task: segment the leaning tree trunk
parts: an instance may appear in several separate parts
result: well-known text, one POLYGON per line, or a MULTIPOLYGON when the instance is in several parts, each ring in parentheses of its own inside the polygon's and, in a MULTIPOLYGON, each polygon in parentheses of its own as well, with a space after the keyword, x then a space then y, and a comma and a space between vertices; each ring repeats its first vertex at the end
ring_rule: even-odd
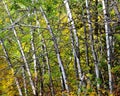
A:
POLYGON ((77 68, 76 68, 76 64, 74 64, 75 68, 77 69, 78 73, 78 78, 80 82, 79 84, 78 91, 80 91, 80 89, 82 78, 82 73, 80 63, 80 53, 79 44, 79 40, 77 35, 77 31, 76 30, 74 21, 72 15, 69 5, 68 0, 64 0, 64 3, 66 8, 68 19, 69 26, 70 28, 70 32, 71 36, 69 37, 71 37, 72 45, 73 52, 75 63, 77 63, 77 68))
MULTIPOLYGON (((31 45, 33 56, 32 54, 34 66, 34 71, 35 77, 34 75, 35 79, 35 83, 36 92, 37 94, 37 78, 38 80, 37 71, 37 60, 35 47, 34 40, 34 29, 32 28, 30 29, 31 39, 31 45)), ((36 15, 36 11, 34 7, 34 12, 32 13, 36 15)), ((32 0, 33 5, 34 4, 34 0, 32 0)), ((29 13, 28 15, 30 16, 32 14, 29 13)), ((30 11, 29 10, 29 12, 30 12, 30 11)), ((31 25, 31 22, 30 23, 31 25)))
MULTIPOLYGON (((36 54, 34 49, 34 55, 36 59, 36 63, 37 63, 38 67, 39 70, 38 71, 40 76, 40 80, 39 80, 40 81, 40 93, 38 93, 40 96, 43 96, 45 92, 45 90, 44 90, 44 78, 43 78, 43 75, 44 75, 44 69, 42 70, 41 64, 38 57, 38 59, 36 58, 37 55, 36 54)), ((36 11, 36 8, 34 8, 34 13, 36 18, 36 26, 38 26, 39 27, 37 30, 39 34, 40 33, 40 30, 39 29, 40 28, 40 22, 39 23, 38 16, 37 16, 37 11, 36 11)), ((32 0, 32 3, 38 2, 38 0, 36 0, 36 1, 32 0)), ((32 35, 33 35, 33 32, 32 32, 32 35)), ((39 91, 37 90, 37 92, 39 91)), ((38 88, 35 88, 38 89, 38 88)), ((33 43, 33 44, 35 44, 33 43)), ((43 64, 43 65, 45 65, 43 64)), ((34 46, 35 47, 35 46, 34 46)), ((34 48, 35 49, 35 48, 34 48)), ((35 62, 34 62, 35 63, 35 62)), ((35 65, 35 64, 34 65, 35 65)), ((36 66, 37 67, 37 66, 36 66)), ((44 67, 44 66, 43 66, 44 67)), ((34 67, 35 68, 35 67, 34 67)), ((38 77, 37 77, 38 78, 38 77)))
POLYGON ((45 20, 49 31, 53 41, 55 50, 56 52, 57 57, 59 65, 60 68, 62 73, 61 73, 63 77, 63 81, 65 86, 66 91, 69 93, 69 89, 67 81, 67 77, 65 71, 61 58, 60 53, 58 46, 57 41, 55 37, 49 22, 41 6, 40 8, 41 12, 45 20))
MULTIPOLYGON (((5 55, 6 59, 11 70, 14 72, 14 70, 9 57, 6 49, 4 43, 2 39, 0 41, 5 55)), ((19 84, 18 79, 16 76, 14 77, 15 81, 19 94, 19 96, 23 96, 22 91, 19 84)), ((13 72, 13 74, 14 74, 14 73, 13 72)))
MULTIPOLYGON (((38 80, 37 73, 37 61, 35 48, 34 39, 34 29, 32 28, 30 28, 31 42, 32 55, 34 67, 34 77, 35 81, 34 81, 36 93, 37 93, 37 78, 38 80)), ((30 15, 32 14, 28 13, 28 17, 30 17, 30 15)), ((29 10, 29 12, 30 12, 30 11, 29 10)), ((31 25, 31 22, 30 23, 31 25)))
POLYGON ((108 20, 108 13, 106 8, 107 8, 105 4, 105 2, 106 1, 102 0, 103 12, 104 16, 105 28, 106 36, 106 40, 107 54, 107 59, 108 69, 109 81, 109 85, 110 93, 112 94, 113 87, 112 84, 112 80, 111 67, 111 63, 112 65, 111 60, 111 45, 110 47, 111 43, 111 38, 112 38, 110 34, 110 26, 108 20))
MULTIPOLYGON (((86 0, 86 6, 87 12, 87 16, 89 28, 90 34, 89 32, 90 36, 91 49, 94 61, 95 67, 95 71, 97 80, 99 79, 99 74, 98 61, 97 52, 96 54, 94 43, 93 31, 91 19, 89 7, 88 0, 86 0)), ((97 88, 99 90, 100 89, 100 85, 97 81, 97 88)))
POLYGON ((23 60, 25 64, 26 69, 28 73, 30 84, 32 88, 33 94, 36 95, 36 92, 35 87, 33 82, 31 73, 29 67, 28 63, 25 56, 21 43, 19 39, 16 31, 13 24, 13 20, 12 19, 9 11, 7 6, 3 0, 3 3, 4 5, 8 15, 10 19, 11 24, 13 25, 12 29, 15 37, 17 41, 18 45, 19 46, 22 57, 23 60))

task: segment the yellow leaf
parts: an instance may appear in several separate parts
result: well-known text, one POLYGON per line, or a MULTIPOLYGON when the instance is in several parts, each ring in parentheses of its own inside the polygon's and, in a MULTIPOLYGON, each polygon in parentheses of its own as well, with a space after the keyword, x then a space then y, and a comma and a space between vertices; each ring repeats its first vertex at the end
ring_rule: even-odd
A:
POLYGON ((10 20, 11 19, 7 18, 6 17, 5 22, 10 22, 10 20))

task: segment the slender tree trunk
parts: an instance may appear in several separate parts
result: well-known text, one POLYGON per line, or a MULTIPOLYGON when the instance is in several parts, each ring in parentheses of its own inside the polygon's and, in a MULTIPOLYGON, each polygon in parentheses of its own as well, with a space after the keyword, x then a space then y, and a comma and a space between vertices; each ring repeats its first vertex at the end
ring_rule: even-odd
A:
MULTIPOLYGON (((25 64, 26 69, 28 73, 30 84, 32 88, 33 94, 36 95, 36 92, 35 87, 33 82, 31 73, 29 67, 28 63, 25 56, 22 46, 19 39, 16 31, 14 27, 12 27, 13 32, 18 44, 18 46, 19 46, 22 57, 23 60, 25 64)), ((3 3, 7 12, 8 15, 10 19, 11 24, 13 24, 13 20, 12 19, 9 11, 7 6, 3 0, 3 3)))
MULTIPOLYGON (((43 46, 42 48, 44 53, 42 54, 45 54, 45 60, 48 68, 49 80, 51 93, 51 96, 54 96, 55 94, 53 84, 51 72, 51 68, 50 67, 48 54, 46 45, 43 35, 41 33, 42 38, 43 46)), ((38 20, 36 9, 35 8, 35 12, 34 12, 36 16, 36 25, 40 27, 40 24, 38 20)), ((39 28, 38 31, 39 33, 39 28)))
MULTIPOLYGON (((9 66, 12 71, 14 72, 14 70, 9 57, 6 49, 3 41, 4 40, 0 40, 4 53, 9 66)), ((15 81, 19 94, 19 96, 23 96, 22 91, 19 84, 18 78, 14 76, 15 81)))
MULTIPOLYGON (((89 54, 88 47, 89 49, 87 39, 86 29, 86 26, 84 25, 84 32, 85 38, 84 36, 85 42, 85 49, 86 59, 86 63, 88 67, 90 67, 89 62, 89 56, 88 52, 89 54)), ((85 24, 85 22, 83 23, 85 24)))
POLYGON ((42 83, 44 83, 42 70, 41 65, 39 61, 40 60, 37 60, 38 64, 38 67, 39 71, 38 69, 40 78, 39 80, 40 84, 40 91, 39 95, 42 96, 44 96, 44 84, 42 83))
MULTIPOLYGON (((87 66, 91 67, 89 65, 89 52, 88 48, 89 50, 88 41, 87 32, 86 28, 86 24, 84 15, 85 15, 83 11, 82 17, 83 15, 82 21, 84 25, 84 36, 85 48, 86 61, 87 66)), ((82 9, 84 10, 83 7, 82 9)))
MULTIPOLYGON (((40 91, 39 95, 42 96, 43 96, 45 92, 44 87, 44 77, 43 79, 44 71, 45 71, 44 68, 45 65, 43 63, 43 65, 42 67, 40 61, 36 58, 36 62, 38 66, 40 78, 39 82, 40 80, 40 91), (42 68, 43 68, 43 69, 42 70, 42 68)), ((36 17, 36 26, 39 26, 40 29, 40 22, 39 24, 37 13, 36 8, 34 8, 34 13, 36 17)), ((37 2, 38 2, 38 0, 34 1, 35 0, 32 0, 32 3, 37 2)), ((38 34, 40 32, 39 28, 38 30, 37 28, 38 34)), ((36 57, 36 53, 35 56, 36 57)), ((44 62, 44 60, 42 61, 44 62)), ((34 52, 35 52, 35 51, 34 50, 34 52)), ((37 78, 38 78, 38 77, 37 76, 37 78)), ((37 91, 38 93, 38 90, 37 91)))
MULTIPOLYGON (((36 94, 37 92, 37 78, 38 80, 37 73, 37 62, 36 53, 34 41, 34 29, 31 28, 30 32, 31 36, 31 46, 33 54, 32 58, 33 56, 34 69, 34 76, 35 74, 34 78, 35 76, 35 82, 36 94)), ((36 15, 36 11, 35 8, 33 13, 36 15)), ((33 5, 34 4, 34 0, 32 0, 33 5)), ((29 17, 31 15, 29 12, 29 17)), ((31 25, 31 22, 30 23, 31 25)))
MULTIPOLYGON (((89 50, 88 39, 86 27, 86 23, 85 18, 86 18, 84 13, 84 9, 82 7, 83 12, 82 13, 82 21, 84 25, 83 24, 84 32, 84 36, 85 48, 85 52, 86 60, 86 64, 90 69, 89 71, 88 69, 88 73, 91 73, 91 69, 89 62, 89 50)), ((86 84, 86 88, 88 84, 89 86, 91 82, 90 83, 90 78, 88 77, 83 79, 86 81, 82 83, 84 83, 85 86, 86 84)))
MULTIPOLYGON (((34 37, 32 29, 31 30, 31 45, 33 53, 33 57, 34 67, 34 73, 35 77, 34 75, 35 79, 35 89, 37 86, 37 78, 38 80, 37 73, 37 61, 35 51, 34 41, 34 37)), ((36 91, 37 91, 37 90, 36 89, 36 91)))
POLYGON ((70 28, 70 33, 71 31, 70 35, 71 34, 70 38, 71 36, 72 46, 73 52, 75 64, 74 65, 75 67, 78 71, 76 75, 76 77, 78 73, 78 78, 80 82, 79 81, 78 91, 79 93, 81 84, 82 77, 82 73, 80 63, 80 53, 79 44, 79 40, 77 35, 77 31, 76 30, 74 21, 72 15, 69 5, 68 0, 64 0, 64 2, 66 9, 68 17, 68 21, 70 28), (76 64, 77 62, 77 66, 76 68, 76 64))
POLYGON ((55 94, 54 90, 52 77, 51 73, 51 69, 49 61, 48 53, 45 41, 43 36, 42 35, 43 48, 44 53, 45 55, 46 63, 48 68, 49 80, 50 88, 51 92, 51 96, 55 96, 55 94))
POLYGON ((112 95, 113 88, 112 84, 112 80, 111 67, 111 45, 110 47, 111 43, 111 38, 112 38, 110 34, 110 27, 108 21, 108 16, 107 9, 105 8, 107 8, 104 0, 102 0, 103 11, 105 24, 106 40, 107 54, 107 58, 108 68, 109 82, 109 86, 110 92, 112 95))
POLYGON ((27 89, 26 78, 24 66, 22 66, 22 70, 23 80, 24 88, 24 92, 25 96, 28 96, 27 91, 27 89))
POLYGON ((54 43, 54 47, 56 52, 57 57, 60 69, 61 69, 62 73, 61 73, 63 77, 63 79, 65 86, 66 91, 69 92, 69 86, 68 88, 67 78, 63 64, 61 58, 58 46, 57 41, 55 37, 49 22, 41 6, 40 8, 41 12, 47 24, 47 26, 51 36, 54 43))
MULTIPOLYGON (((90 40, 92 53, 94 61, 95 67, 96 78, 98 81, 99 77, 99 72, 98 63, 98 59, 97 54, 95 50, 94 44, 93 31, 91 19, 89 7, 88 0, 86 0, 86 4, 87 14, 89 29, 90 33, 89 32, 90 36, 90 40)), ((97 81, 97 89, 99 90, 100 89, 100 85, 97 81)))

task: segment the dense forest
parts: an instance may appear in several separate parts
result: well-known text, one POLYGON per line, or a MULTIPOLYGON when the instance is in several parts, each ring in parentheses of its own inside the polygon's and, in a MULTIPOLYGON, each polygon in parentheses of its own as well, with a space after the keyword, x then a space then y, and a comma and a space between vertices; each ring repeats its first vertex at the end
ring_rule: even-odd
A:
POLYGON ((0 64, 0 96, 120 96, 120 6, 120 0, 0 0, 0 64))

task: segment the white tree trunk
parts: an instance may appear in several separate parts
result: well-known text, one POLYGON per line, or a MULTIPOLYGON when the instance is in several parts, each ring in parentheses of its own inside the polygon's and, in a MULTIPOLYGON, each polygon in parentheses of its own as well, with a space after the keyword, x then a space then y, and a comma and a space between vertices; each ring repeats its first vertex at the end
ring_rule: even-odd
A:
POLYGON ((106 1, 102 0, 103 11, 105 24, 106 40, 107 54, 107 58, 108 68, 109 82, 109 87, 111 95, 112 93, 113 88, 112 85, 112 80, 111 67, 111 45, 110 47, 111 43, 111 40, 110 42, 111 38, 110 33, 110 29, 108 21, 108 16, 106 15, 108 15, 106 7, 105 2, 106 1))
POLYGON ((51 36, 54 43, 54 45, 57 57, 60 69, 61 69, 62 74, 65 86, 67 92, 69 92, 69 87, 68 86, 67 79, 65 71, 61 58, 58 46, 57 41, 55 37, 49 22, 41 6, 40 8, 41 12, 45 20, 49 31, 51 36))
POLYGON ((33 56, 34 69, 34 73, 35 77, 34 75, 35 79, 35 88, 37 85, 37 61, 35 52, 34 41, 33 31, 32 28, 30 34, 31 32, 31 45, 33 54, 32 58, 33 56))
POLYGON ((25 96, 28 96, 27 91, 27 86, 26 81, 25 70, 23 66, 22 65, 22 70, 23 80, 24 88, 24 92, 25 96))
MULTIPOLYGON (((38 80, 37 73, 37 61, 35 48, 34 41, 34 36, 33 31, 35 31, 31 28, 30 32, 31 34, 31 45, 33 54, 33 58, 34 68, 34 73, 35 77, 34 75, 35 79, 35 87, 37 87, 37 78, 38 80)), ((36 10, 34 10, 34 14, 36 15, 36 10)), ((34 4, 34 0, 32 0, 33 5, 34 4)), ((30 16, 30 12, 28 15, 30 16)), ((30 22, 30 24, 31 24, 31 23, 30 22)), ((37 90, 36 89, 36 91, 37 91, 37 90)))
MULTIPOLYGON (((72 15, 69 5, 68 0, 64 0, 64 2, 66 9, 68 18, 68 22, 70 26, 70 33, 71 31, 70 35, 71 33, 71 38, 72 44, 73 54, 75 58, 74 59, 76 60, 77 64, 78 73, 78 77, 80 81, 80 83, 79 88, 80 88, 81 84, 82 73, 81 70, 80 62, 80 58, 79 54, 80 56, 79 44, 79 40, 77 35, 77 31, 76 30, 74 21, 72 15), (75 42, 74 40, 75 38, 75 42), (73 37, 73 35, 74 35, 74 36, 73 37)), ((80 90, 80 89, 79 89, 79 90, 80 90)))
MULTIPOLYGON (((16 31, 14 27, 12 27, 13 32, 18 44, 18 46, 19 46, 22 57, 23 61, 24 61, 25 65, 29 78, 30 84, 32 88, 33 94, 36 95, 35 87, 33 82, 31 73, 29 67, 28 63, 25 56, 24 52, 22 48, 22 46, 19 39, 18 38, 17 32, 16 31)), ((13 22, 9 11, 7 6, 3 0, 3 3, 7 12, 8 15, 10 19, 11 24, 13 24, 13 22)))

